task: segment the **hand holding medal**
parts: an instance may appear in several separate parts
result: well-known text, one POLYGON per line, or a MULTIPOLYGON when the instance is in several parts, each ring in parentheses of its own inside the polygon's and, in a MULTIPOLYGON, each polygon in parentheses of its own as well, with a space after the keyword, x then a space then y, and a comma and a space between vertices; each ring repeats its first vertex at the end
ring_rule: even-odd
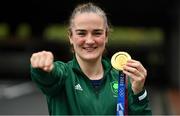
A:
POLYGON ((145 80, 147 75, 147 71, 146 70, 140 62, 135 60, 131 59, 131 57, 128 53, 124 52, 117 52, 112 56, 111 61, 112 66, 117 70, 119 70, 118 94, 117 114, 118 115, 124 115, 125 113, 125 108, 127 105, 125 107, 125 97, 125 93, 128 93, 124 90, 126 90, 126 78, 125 74, 126 75, 129 77, 130 77, 132 88, 132 89, 135 95, 136 94, 142 91, 144 86, 145 80), (120 96, 123 95, 124 95, 124 96, 120 96))

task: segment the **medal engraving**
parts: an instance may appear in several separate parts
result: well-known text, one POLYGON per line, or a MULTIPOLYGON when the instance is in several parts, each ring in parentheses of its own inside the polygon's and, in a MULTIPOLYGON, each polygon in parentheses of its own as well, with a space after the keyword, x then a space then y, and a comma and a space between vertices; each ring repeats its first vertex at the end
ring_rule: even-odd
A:
POLYGON ((126 52, 118 52, 114 54, 111 59, 111 63, 113 67, 117 70, 123 70, 123 66, 127 63, 127 60, 131 59, 131 56, 126 52))

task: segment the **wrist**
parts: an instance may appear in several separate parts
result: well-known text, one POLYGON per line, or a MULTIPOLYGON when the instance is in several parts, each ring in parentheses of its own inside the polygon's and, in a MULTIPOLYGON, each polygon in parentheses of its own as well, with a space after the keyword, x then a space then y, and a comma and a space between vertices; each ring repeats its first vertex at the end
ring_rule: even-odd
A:
POLYGON ((132 88, 133 92, 135 95, 138 94, 143 91, 143 88, 132 88))

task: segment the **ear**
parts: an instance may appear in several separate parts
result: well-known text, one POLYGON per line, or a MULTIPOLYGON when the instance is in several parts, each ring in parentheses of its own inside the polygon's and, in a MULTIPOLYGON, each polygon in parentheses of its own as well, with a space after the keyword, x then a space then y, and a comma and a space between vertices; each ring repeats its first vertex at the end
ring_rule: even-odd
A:
POLYGON ((108 43, 108 36, 106 36, 105 44, 106 43, 108 43))
POLYGON ((68 37, 71 45, 72 43, 73 45, 72 34, 71 30, 70 29, 68 32, 68 37))
POLYGON ((108 36, 109 34, 106 29, 105 36, 105 43, 108 43, 108 36))
POLYGON ((105 39, 105 43, 108 43, 108 36, 106 35, 105 39))

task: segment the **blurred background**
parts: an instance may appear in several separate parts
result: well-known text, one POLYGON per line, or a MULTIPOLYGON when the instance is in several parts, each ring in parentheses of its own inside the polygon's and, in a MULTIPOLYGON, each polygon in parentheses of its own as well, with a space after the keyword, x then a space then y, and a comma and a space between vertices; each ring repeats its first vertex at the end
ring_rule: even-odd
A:
MULTIPOLYGON (((87 0, 77 0, 41 1, 37 0, 15 1, 6 0, 0 2, 0 115, 9 115, 13 114, 18 115, 22 114, 27 115, 43 115, 48 114, 47 106, 45 98, 32 82, 30 78, 29 61, 32 53, 43 50, 49 50, 53 52, 55 56, 55 60, 61 60, 65 62, 71 59, 71 55, 67 35, 67 26, 69 17, 73 9, 77 4, 87 2, 87 0)), ((125 0, 114 1, 106 0, 94 0, 93 2, 100 6, 106 12, 112 26, 112 30, 107 48, 107 57, 111 58, 114 53, 122 50, 131 54, 132 58, 141 61, 148 71, 148 76, 145 84, 148 91, 152 111, 154 115, 176 115, 180 114, 180 53, 180 2, 177 0, 141 0, 137 1, 125 0)))

